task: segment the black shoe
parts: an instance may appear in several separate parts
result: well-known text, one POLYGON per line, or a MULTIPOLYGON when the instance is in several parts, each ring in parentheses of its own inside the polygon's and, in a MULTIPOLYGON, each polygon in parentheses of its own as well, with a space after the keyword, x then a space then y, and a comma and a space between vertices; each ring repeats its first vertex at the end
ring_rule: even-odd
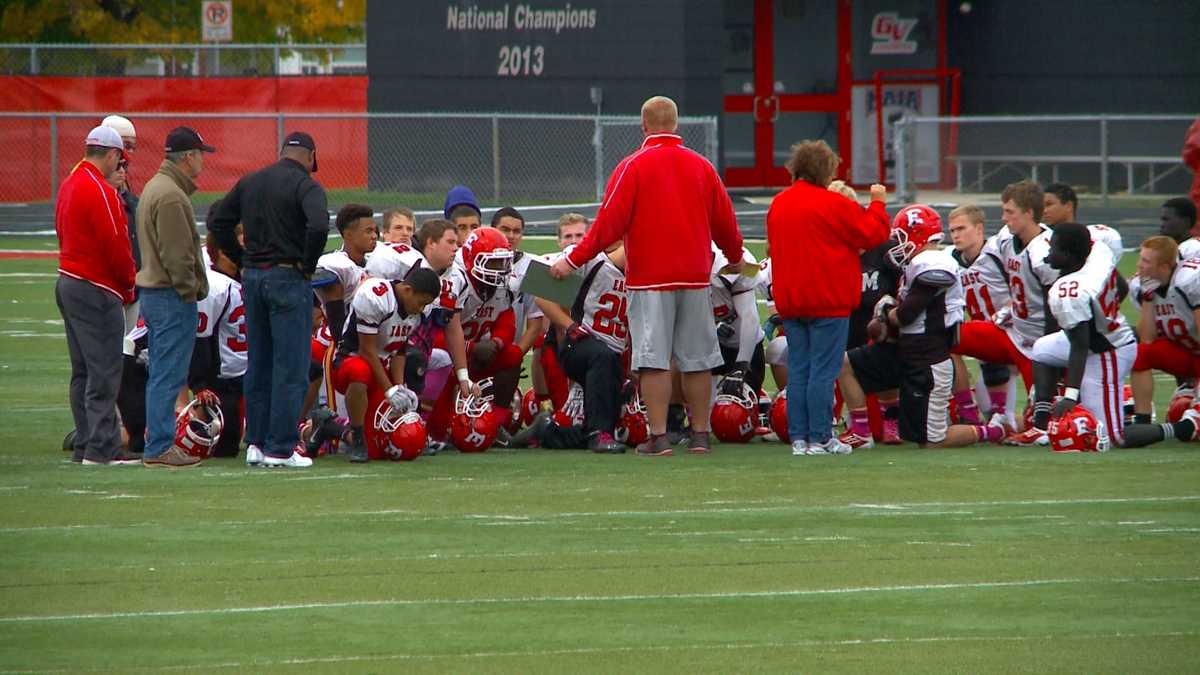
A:
POLYGON ((68 432, 64 438, 62 445, 62 450, 66 452, 73 452, 75 449, 75 440, 77 433, 77 429, 73 429, 68 432))
POLYGON ((637 447, 636 453, 641 456, 670 456, 674 453, 666 433, 662 435, 653 435, 646 441, 637 447))
POLYGON ((363 443, 352 443, 347 446, 346 453, 351 463, 367 463, 369 459, 368 451, 363 443))
POLYGON ((498 429, 492 444, 493 447, 504 448, 512 448, 513 438, 512 436, 505 427, 501 426, 498 429))
POLYGON ((552 414, 547 411, 542 411, 537 414, 531 422, 529 426, 512 436, 509 447, 518 448, 522 448, 529 447, 531 441, 540 440, 540 435, 552 421, 552 414))
POLYGON ((621 454, 625 452, 625 445, 615 440, 611 434, 607 432, 596 432, 590 436, 588 445, 590 450, 596 453, 609 454, 621 454))
POLYGON ((443 441, 438 441, 430 440, 422 452, 423 455, 428 456, 433 456, 438 454, 447 448, 447 443, 443 441))
POLYGON ((308 457, 316 457, 322 444, 329 440, 341 437, 345 427, 337 421, 335 414, 327 408, 320 408, 310 413, 309 418, 311 433, 309 437, 305 442, 305 449, 308 457))

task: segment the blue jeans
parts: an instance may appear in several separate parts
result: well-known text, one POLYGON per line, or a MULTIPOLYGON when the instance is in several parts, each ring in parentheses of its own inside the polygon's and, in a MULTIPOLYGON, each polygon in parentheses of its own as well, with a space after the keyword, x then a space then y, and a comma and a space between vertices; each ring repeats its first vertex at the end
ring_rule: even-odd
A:
POLYGON ((832 436, 833 387, 843 362, 849 323, 847 318, 819 318, 815 319, 783 319, 783 326, 788 347, 788 374, 787 397, 788 431, 792 441, 802 440, 812 443, 826 443, 832 436))
POLYGON ((149 375, 146 387, 146 423, 147 435, 144 453, 145 458, 159 457, 174 443, 176 415, 175 402, 178 394, 185 384, 195 341, 198 321, 197 303, 184 301, 173 288, 142 288, 140 292, 141 312, 148 330, 149 375))
POLYGON ((313 295, 309 283, 296 268, 282 266, 263 269, 249 267, 243 270, 243 291, 248 352, 245 379, 246 442, 260 447, 265 454, 276 457, 290 457, 299 441, 298 423, 307 387, 313 305, 313 295))

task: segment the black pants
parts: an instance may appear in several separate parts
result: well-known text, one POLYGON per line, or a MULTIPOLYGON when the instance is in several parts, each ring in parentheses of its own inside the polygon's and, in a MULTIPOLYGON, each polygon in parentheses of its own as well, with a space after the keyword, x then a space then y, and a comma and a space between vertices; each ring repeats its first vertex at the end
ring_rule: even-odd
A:
POLYGON ((573 380, 581 384, 584 390, 584 401, 585 429, 587 433, 602 432, 612 433, 618 420, 621 402, 620 391, 623 377, 622 356, 609 348, 601 341, 592 337, 586 337, 575 342, 567 344, 559 353, 561 364, 565 373, 573 380))
POLYGON ((217 444, 212 448, 211 457, 236 457, 239 453, 242 434, 242 411, 243 389, 242 377, 234 378, 218 378, 212 389, 218 395, 224 424, 217 444))
POLYGON ((145 445, 146 407, 145 395, 148 378, 148 370, 131 355, 124 355, 121 381, 117 401, 117 407, 120 413, 123 425, 129 437, 129 451, 142 453, 145 445))
MULTIPOLYGON (((745 383, 757 394, 761 390, 765 377, 765 354, 762 342, 761 341, 755 346, 745 379, 745 383)), ((720 366, 711 370, 714 375, 724 375, 732 370, 737 358, 737 349, 721 345, 720 349, 725 362, 720 366)))

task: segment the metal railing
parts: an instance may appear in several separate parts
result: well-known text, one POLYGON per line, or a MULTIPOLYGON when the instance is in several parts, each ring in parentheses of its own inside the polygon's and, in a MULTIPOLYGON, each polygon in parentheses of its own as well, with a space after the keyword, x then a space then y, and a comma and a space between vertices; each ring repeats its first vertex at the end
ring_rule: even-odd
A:
POLYGON ((892 148, 896 193, 903 202, 915 202, 918 185, 962 192, 999 192, 1006 184, 1025 177, 1040 182, 1068 182, 1087 193, 1100 194, 1106 206, 1112 193, 1123 187, 1126 195, 1160 190, 1183 192, 1189 179, 1180 156, 1186 130, 1196 115, 1158 114, 1152 115, 962 116, 957 117, 905 116, 896 121, 892 148), (1121 176, 1111 170, 1114 165, 1124 169, 1121 176))
POLYGON ((126 43, 101 44, 93 43, 0 43, 0 74, 18 75, 129 76, 255 76, 341 74, 366 74, 366 45, 361 43, 339 44, 304 43, 300 44, 254 43, 150 43, 146 44, 126 43))
MULTIPOLYGON (((138 146, 130 161, 129 176, 136 193, 162 162, 162 145, 169 130, 182 124, 195 128, 218 152, 206 157, 195 198, 199 205, 214 200, 231 188, 238 178, 275 160, 285 134, 299 130, 312 133, 318 148, 318 179, 329 193, 332 208, 350 200, 377 206, 439 207, 448 187, 464 183, 489 203, 542 203, 590 201, 602 196, 607 178, 618 162, 642 143, 640 117, 487 113, 124 113, 137 128, 138 146)), ((0 165, 0 203, 51 203, 61 181, 83 155, 85 136, 107 113, 0 113, 0 141, 10 148, 21 148, 0 165)), ((718 152, 716 117, 684 117, 678 127, 685 144, 716 164, 718 152)))

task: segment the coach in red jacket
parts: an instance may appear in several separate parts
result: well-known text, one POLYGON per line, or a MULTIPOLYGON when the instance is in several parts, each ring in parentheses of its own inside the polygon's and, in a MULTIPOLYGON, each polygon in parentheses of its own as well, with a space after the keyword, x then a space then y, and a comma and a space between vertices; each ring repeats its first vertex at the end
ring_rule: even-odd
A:
POLYGON ((833 386, 842 362, 848 331, 848 316, 859 305, 862 282, 859 252, 876 247, 888 239, 889 225, 884 206, 886 192, 883 185, 872 185, 870 207, 865 210, 851 199, 827 189, 841 161, 824 141, 804 141, 792 147, 793 154, 787 165, 794 184, 775 198, 768 210, 766 225, 776 309, 783 322, 788 348, 787 414, 794 455, 847 453, 850 449, 831 434, 833 386))
POLYGON ((632 367, 640 371, 640 390, 647 407, 651 438, 637 449, 640 454, 669 455, 672 451, 665 434, 671 383, 672 358, 681 375, 684 396, 693 411, 689 451, 697 453, 709 452, 708 416, 711 394, 711 369, 723 364, 712 319, 708 288, 712 262, 711 245, 714 241, 739 272, 742 258, 742 240, 728 195, 713 166, 702 156, 683 146, 681 137, 676 134, 678 114, 674 101, 658 95, 644 102, 641 113, 644 141, 640 149, 619 163, 608 182, 603 203, 584 240, 551 270, 558 279, 591 260, 613 242, 623 240, 627 258, 628 323, 632 346, 632 367))
POLYGON ((123 305, 133 302, 135 269, 123 203, 115 190, 106 181, 126 158, 123 140, 115 129, 99 125, 87 135, 85 157, 62 184, 57 197, 55 219, 60 248, 59 277, 56 286, 56 299, 64 324, 71 365, 70 400, 75 426, 74 461, 90 464, 140 464, 140 458, 126 455, 122 448, 116 413, 116 399, 121 378, 124 325, 123 305))

